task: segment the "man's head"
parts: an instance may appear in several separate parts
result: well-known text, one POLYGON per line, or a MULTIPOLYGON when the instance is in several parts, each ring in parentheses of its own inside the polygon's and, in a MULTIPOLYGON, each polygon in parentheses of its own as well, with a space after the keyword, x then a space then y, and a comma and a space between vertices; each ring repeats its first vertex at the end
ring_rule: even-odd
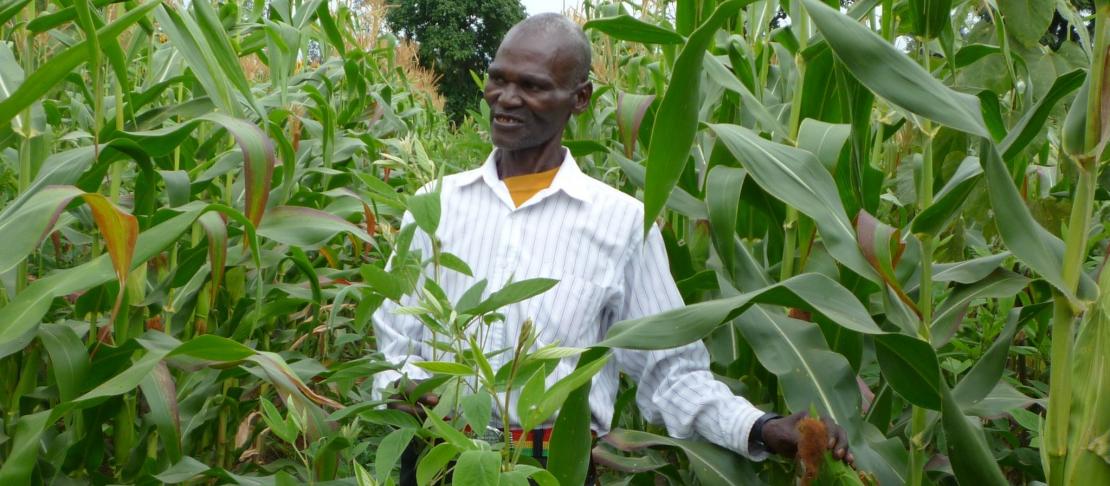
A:
POLYGON ((528 18, 512 28, 503 40, 489 69, 489 74, 484 91, 484 96, 491 109, 491 132, 494 145, 502 149, 515 150, 539 147, 553 140, 557 143, 570 116, 585 111, 593 91, 588 75, 591 62, 590 45, 582 29, 564 16, 556 14, 540 14, 528 18))

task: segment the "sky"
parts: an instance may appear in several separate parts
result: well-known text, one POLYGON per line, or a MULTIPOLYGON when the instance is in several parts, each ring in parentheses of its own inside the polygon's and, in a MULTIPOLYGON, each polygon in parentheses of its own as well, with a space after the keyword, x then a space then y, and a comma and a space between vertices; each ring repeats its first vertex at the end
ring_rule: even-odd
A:
POLYGON ((579 0, 521 0, 526 9, 528 14, 535 14, 545 12, 554 12, 561 13, 565 4, 568 7, 576 7, 582 2, 579 0))

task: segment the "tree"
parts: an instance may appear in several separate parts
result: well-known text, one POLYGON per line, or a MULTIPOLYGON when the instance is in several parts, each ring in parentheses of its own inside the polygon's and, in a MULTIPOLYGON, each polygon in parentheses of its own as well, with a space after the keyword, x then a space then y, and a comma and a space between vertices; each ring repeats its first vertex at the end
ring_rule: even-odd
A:
POLYGON ((477 108, 481 93, 470 77, 470 72, 482 73, 487 69, 503 36, 516 23, 525 18, 525 11, 519 0, 390 0, 391 7, 386 19, 389 26, 400 37, 414 41, 419 45, 418 56, 423 67, 432 69, 440 78, 438 90, 446 99, 446 112, 457 122, 464 117, 467 109, 477 108))

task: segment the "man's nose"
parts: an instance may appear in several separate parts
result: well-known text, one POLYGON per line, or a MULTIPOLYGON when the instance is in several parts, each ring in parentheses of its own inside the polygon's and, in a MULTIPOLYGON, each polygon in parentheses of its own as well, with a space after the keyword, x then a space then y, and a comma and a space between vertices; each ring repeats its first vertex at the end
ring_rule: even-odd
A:
POLYGON ((514 107, 522 105, 522 101, 519 95, 519 91, 516 85, 512 83, 507 83, 501 90, 497 98, 497 105, 505 107, 514 107))

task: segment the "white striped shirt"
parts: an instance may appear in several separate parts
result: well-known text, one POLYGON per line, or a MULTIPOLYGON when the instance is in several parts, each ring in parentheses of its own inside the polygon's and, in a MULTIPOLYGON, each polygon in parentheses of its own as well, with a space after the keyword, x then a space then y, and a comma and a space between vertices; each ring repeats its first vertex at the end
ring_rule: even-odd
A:
MULTIPOLYGON (((458 256, 471 267, 474 278, 449 269, 441 272, 438 282, 452 303, 457 301, 466 290, 483 278, 488 281, 487 294, 512 281, 543 277, 560 280, 557 285, 545 293, 499 310, 506 318, 493 324, 483 349, 488 352, 513 347, 525 319, 533 319, 538 347, 557 343, 561 346, 588 347, 600 341, 615 322, 652 315, 684 305, 670 271, 660 230, 654 226, 644 240, 642 202, 582 173, 567 149, 566 156, 550 186, 516 208, 505 184, 498 177, 493 153, 481 168, 444 177, 440 194, 442 214, 437 233, 442 250, 458 256)), ((590 394, 593 429, 601 436, 609 431, 621 370, 638 382, 637 403, 645 419, 665 425, 670 435, 677 438, 700 437, 757 460, 766 457, 765 451, 748 450, 748 432, 763 413, 742 397, 736 396, 709 372, 709 355, 703 343, 698 342, 677 348, 659 351, 615 350, 609 363, 594 379, 590 394)), ((394 314, 398 304, 387 300, 372 317, 378 346, 383 355, 412 379, 427 378, 429 374, 412 363, 432 359, 431 332, 412 316, 394 314)), ((547 380, 548 387, 574 370, 576 358, 562 359, 547 380)), ((375 376, 374 389, 379 391, 402 376, 396 371, 385 371, 375 376)), ((418 230, 412 248, 430 256, 429 239, 418 230)), ((494 370, 511 359, 509 351, 490 358, 494 370)), ((517 424, 515 397, 509 406, 511 423, 517 424)), ((407 295, 399 305, 415 305, 416 298, 407 295)), ((402 224, 412 223, 412 216, 406 213, 402 224)))

